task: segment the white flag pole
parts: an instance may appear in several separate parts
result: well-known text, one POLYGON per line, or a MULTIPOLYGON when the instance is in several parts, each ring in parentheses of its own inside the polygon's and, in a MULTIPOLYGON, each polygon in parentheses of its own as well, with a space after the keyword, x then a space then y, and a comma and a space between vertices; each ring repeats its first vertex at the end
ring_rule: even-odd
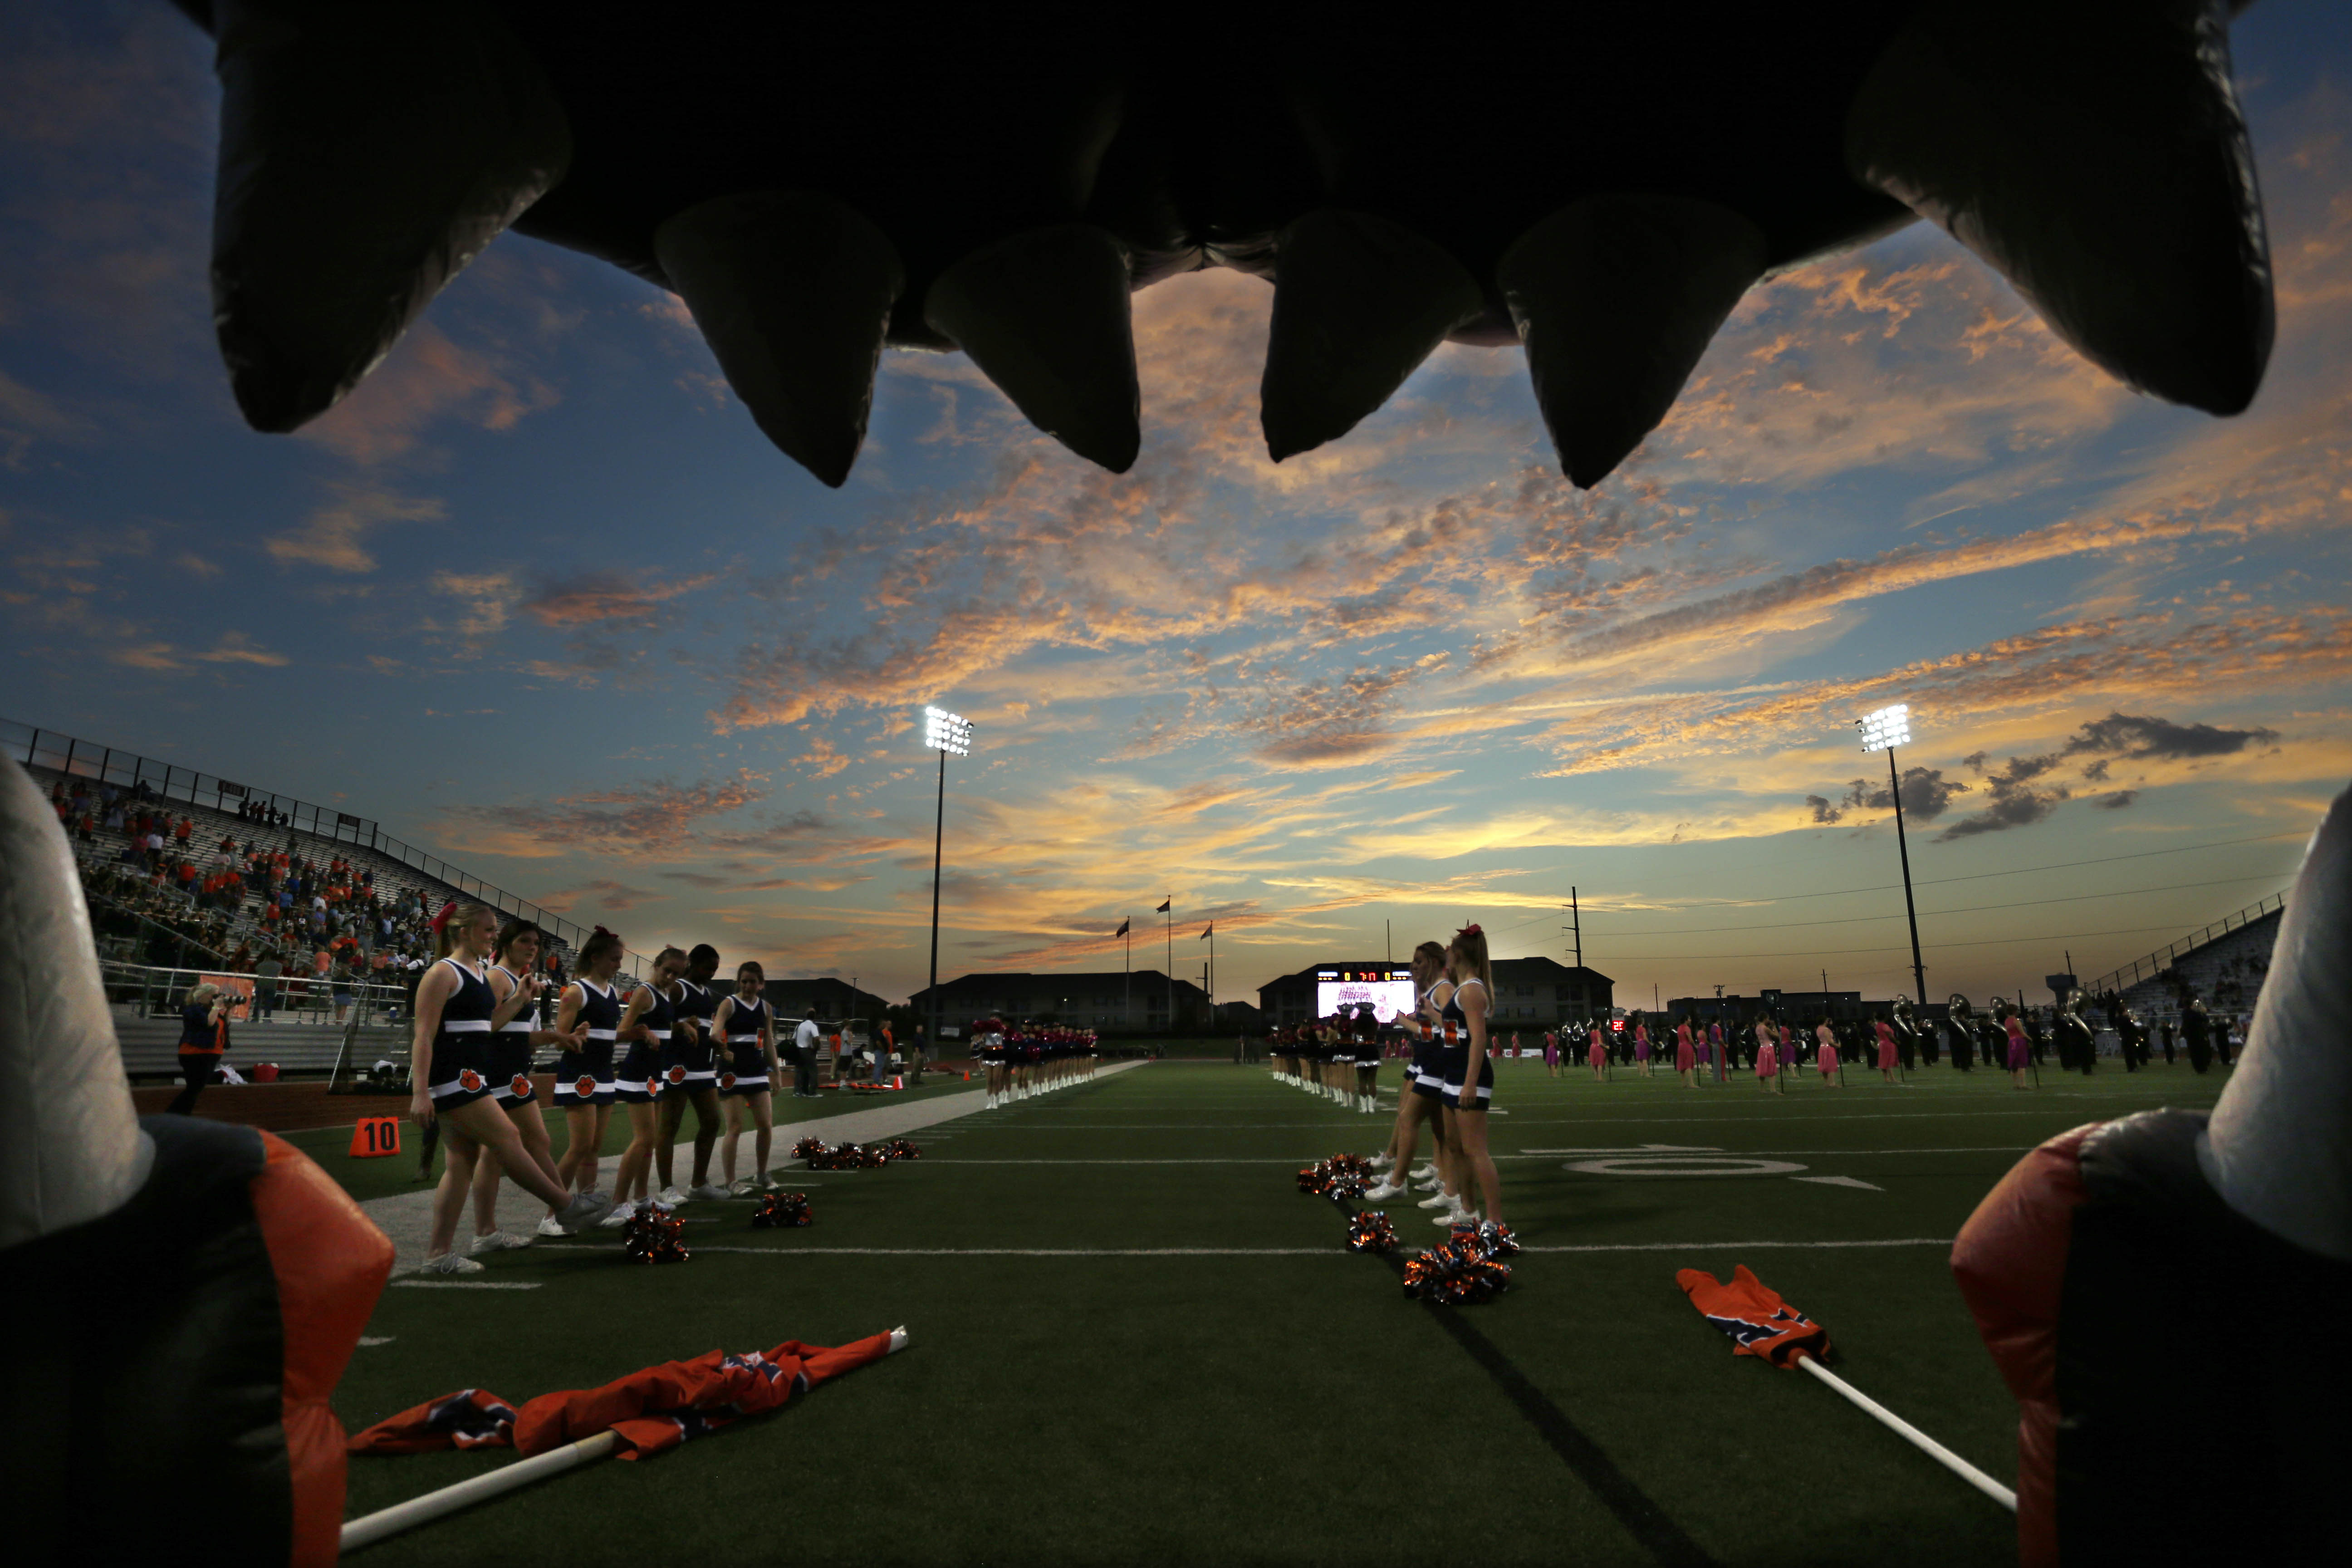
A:
MULTIPOLYGON (((339 1551, 349 1553, 573 1467, 607 1458, 620 1444, 617 1430, 608 1430, 547 1452, 506 1466, 342 1524, 339 1551)), ((891 1331, 890 1354, 906 1347, 908 1331, 902 1327, 891 1331)))
POLYGON ((1828 1371, 1815 1357, 1801 1354, 1797 1359, 1799 1365, 1998 1503, 2014 1513, 2018 1507, 2017 1494, 1988 1474, 1828 1371))

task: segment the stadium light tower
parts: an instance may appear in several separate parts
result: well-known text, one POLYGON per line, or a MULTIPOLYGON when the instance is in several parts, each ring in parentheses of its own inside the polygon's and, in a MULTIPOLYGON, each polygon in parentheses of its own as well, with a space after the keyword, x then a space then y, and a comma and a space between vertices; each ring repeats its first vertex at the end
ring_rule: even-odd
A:
POLYGON ((1865 753, 1884 750, 1889 758, 1891 796, 1895 805, 1915 979, 1914 1006, 1924 1007, 1926 1001, 1924 972, 1917 930, 1900 792, 1900 778, 1896 769, 1895 748, 1911 741, 1908 704, 1896 704, 1871 712, 1854 722, 1862 733, 1862 746, 1865 753))
POLYGON ((926 747, 940 752, 938 806, 935 820, 934 895, 931 925, 929 982, 931 1025, 929 1032, 930 1049, 936 1054, 940 1048, 940 998, 938 991, 937 968, 944 798, 945 763, 949 755, 970 756, 973 728, 962 716, 929 705, 924 710, 926 747))

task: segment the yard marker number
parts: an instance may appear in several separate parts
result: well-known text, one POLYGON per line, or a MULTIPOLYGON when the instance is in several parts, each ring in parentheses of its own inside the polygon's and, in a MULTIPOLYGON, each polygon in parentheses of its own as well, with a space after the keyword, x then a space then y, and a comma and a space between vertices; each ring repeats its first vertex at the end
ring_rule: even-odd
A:
POLYGON ((394 1116, 361 1118, 356 1123, 349 1153, 352 1158, 369 1158, 396 1155, 401 1152, 400 1121, 394 1116))

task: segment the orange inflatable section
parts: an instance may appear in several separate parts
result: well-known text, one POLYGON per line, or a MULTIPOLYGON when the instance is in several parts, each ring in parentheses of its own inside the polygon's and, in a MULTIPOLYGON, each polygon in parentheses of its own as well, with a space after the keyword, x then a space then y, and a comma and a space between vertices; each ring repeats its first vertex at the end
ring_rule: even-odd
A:
POLYGON ((1951 1268, 1989 1350, 2021 1410, 2017 1478, 2020 1563, 2026 1568, 2056 1568, 2059 1559, 2055 1513, 2054 1468, 2059 1411, 2055 1387, 2058 1323, 2074 1210, 2084 1199, 2079 1166, 2081 1146, 2102 1124, 2074 1128, 2039 1146, 2011 1170, 1984 1198, 1962 1229, 1952 1252, 1951 1268))
POLYGON ((394 1245, 336 1183, 292 1145, 265 1130, 266 1168, 252 1184, 251 1198, 276 1275, 284 1339, 283 1420, 289 1461, 293 1522, 290 1563, 294 1568, 329 1568, 339 1557, 347 1478, 344 1432, 329 1402, 390 1274, 394 1245))

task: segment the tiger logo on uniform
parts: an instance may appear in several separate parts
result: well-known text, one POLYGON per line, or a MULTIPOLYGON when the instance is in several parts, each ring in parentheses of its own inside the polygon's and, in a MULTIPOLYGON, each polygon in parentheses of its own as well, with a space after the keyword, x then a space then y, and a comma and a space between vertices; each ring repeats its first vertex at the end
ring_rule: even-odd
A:
POLYGON ((576 1095, 583 1098, 592 1097, 597 1090, 597 1080, 591 1075, 583 1075, 576 1079, 574 1087, 576 1095))
POLYGON ((461 1069, 457 1077, 457 1083, 461 1090, 469 1093, 479 1091, 483 1087, 483 1080, 478 1072, 468 1068, 461 1069))
POLYGON ((517 1098, 524 1098, 532 1094, 532 1085, 529 1075, 518 1073, 511 1078, 509 1085, 509 1092, 517 1098))
POLYGON ((722 1073, 719 1079, 719 1087, 723 1090, 731 1090, 737 1081, 736 1076, 732 1071, 722 1073))
POLYGON ((670 1067, 665 1075, 667 1082, 674 1085, 683 1084, 687 1078, 687 1071, 682 1065, 670 1067))

